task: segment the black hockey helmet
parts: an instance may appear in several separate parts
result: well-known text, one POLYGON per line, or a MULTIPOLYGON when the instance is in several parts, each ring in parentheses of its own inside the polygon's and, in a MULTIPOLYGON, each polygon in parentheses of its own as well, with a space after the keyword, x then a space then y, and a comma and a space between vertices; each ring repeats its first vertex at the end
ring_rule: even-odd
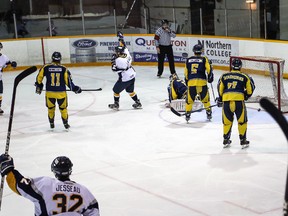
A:
POLYGON ((231 66, 232 64, 232 69, 235 70, 240 70, 242 67, 242 61, 238 58, 234 58, 232 61, 231 66))
POLYGON ((169 21, 166 19, 162 19, 161 21, 161 25, 164 25, 165 24, 169 25, 169 21))
POLYGON ((118 54, 123 54, 125 49, 125 47, 123 46, 116 46, 115 48, 115 52, 118 54))
POLYGON ((197 44, 193 46, 193 52, 196 54, 202 54, 203 50, 203 46, 201 44, 197 44))
POLYGON ((60 52, 54 52, 52 55, 52 61, 55 62, 60 62, 62 60, 62 56, 60 52))
POLYGON ((69 158, 65 156, 57 156, 52 162, 51 166, 51 170, 54 174, 57 179, 67 179, 71 175, 72 171, 73 164, 69 158))

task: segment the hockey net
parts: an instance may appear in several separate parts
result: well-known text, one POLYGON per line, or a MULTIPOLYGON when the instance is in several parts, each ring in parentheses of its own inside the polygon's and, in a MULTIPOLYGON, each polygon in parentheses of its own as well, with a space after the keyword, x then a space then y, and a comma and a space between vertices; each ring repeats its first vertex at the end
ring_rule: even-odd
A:
POLYGON ((231 63, 234 58, 239 58, 242 62, 242 67, 241 71, 247 74, 252 77, 255 83, 255 90, 252 96, 248 101, 252 103, 257 102, 263 97, 267 97, 277 106, 280 111, 284 112, 288 112, 288 98, 284 88, 283 79, 284 68, 285 60, 280 58, 271 57, 255 56, 230 56, 230 69, 231 67, 231 63))

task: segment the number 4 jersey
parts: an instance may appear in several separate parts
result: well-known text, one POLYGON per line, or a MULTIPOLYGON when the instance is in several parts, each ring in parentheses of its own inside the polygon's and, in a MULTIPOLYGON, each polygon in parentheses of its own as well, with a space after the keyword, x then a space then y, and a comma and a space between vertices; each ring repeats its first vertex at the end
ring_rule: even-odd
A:
POLYGON ((34 203, 35 209, 35 216, 48 216, 57 215, 62 216, 67 215, 72 216, 76 215, 91 216, 99 216, 99 209, 97 201, 89 190, 85 187, 79 184, 72 181, 66 181, 62 182, 54 178, 46 177, 40 177, 31 179, 23 177, 17 170, 12 170, 7 176, 7 182, 10 188, 16 193, 28 199, 34 203))

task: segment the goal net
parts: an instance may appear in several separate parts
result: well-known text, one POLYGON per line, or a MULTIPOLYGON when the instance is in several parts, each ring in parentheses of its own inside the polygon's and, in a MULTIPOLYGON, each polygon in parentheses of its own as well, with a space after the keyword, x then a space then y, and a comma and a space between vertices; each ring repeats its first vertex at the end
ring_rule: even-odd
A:
POLYGON ((247 102, 258 102, 263 97, 267 97, 277 106, 280 111, 284 112, 288 112, 288 99, 283 83, 283 77, 285 60, 280 58, 271 57, 255 56, 230 56, 230 69, 233 58, 237 58, 241 59, 242 63, 242 67, 241 71, 247 74, 252 77, 255 83, 255 90, 252 96, 247 102))

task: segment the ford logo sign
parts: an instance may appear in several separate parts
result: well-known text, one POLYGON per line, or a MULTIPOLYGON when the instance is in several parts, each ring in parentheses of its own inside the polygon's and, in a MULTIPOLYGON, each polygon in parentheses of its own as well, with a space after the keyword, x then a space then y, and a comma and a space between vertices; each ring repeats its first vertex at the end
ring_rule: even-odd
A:
POLYGON ((73 42, 72 46, 76 48, 87 49, 97 46, 97 42, 93 40, 89 39, 81 39, 79 40, 75 40, 77 41, 73 42))

